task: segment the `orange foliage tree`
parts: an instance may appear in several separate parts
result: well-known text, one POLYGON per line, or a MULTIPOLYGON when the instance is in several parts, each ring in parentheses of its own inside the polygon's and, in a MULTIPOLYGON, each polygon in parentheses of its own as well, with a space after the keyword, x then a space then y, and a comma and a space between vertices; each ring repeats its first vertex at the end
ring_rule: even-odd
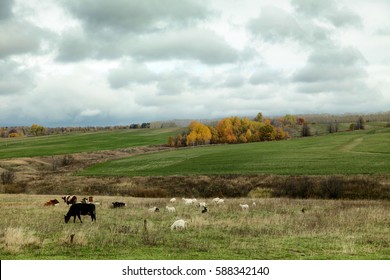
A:
POLYGON ((189 146, 211 144, 224 144, 243 143, 265 141, 283 140, 289 138, 289 134, 280 127, 276 127, 272 125, 270 119, 263 119, 262 115, 260 112, 255 119, 251 120, 247 118, 240 118, 236 116, 220 120, 215 127, 211 126, 207 126, 201 123, 194 121, 190 123, 188 131, 186 134, 177 136, 175 142, 171 137, 167 143, 171 146, 174 142, 177 147, 185 145, 189 146))

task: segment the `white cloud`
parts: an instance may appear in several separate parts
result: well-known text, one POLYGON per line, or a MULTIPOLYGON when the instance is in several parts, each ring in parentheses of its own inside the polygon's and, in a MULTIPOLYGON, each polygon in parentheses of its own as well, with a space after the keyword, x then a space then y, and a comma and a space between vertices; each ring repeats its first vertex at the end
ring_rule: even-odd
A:
POLYGON ((179 118, 213 118, 234 115, 249 116, 261 111, 266 115, 304 113, 338 113, 388 110, 389 97, 390 54, 386 51, 390 43, 389 28, 390 1, 382 0, 369 2, 362 0, 295 0, 265 1, 245 0, 241 1, 227 0, 196 1, 122 0, 30 0, 5 0, 0 2, 0 109, 2 114, 0 125, 6 125, 39 123, 45 125, 115 124, 179 118))
POLYGON ((86 109, 81 112, 80 112, 79 116, 84 117, 93 117, 97 116, 101 114, 101 111, 98 109, 86 109))

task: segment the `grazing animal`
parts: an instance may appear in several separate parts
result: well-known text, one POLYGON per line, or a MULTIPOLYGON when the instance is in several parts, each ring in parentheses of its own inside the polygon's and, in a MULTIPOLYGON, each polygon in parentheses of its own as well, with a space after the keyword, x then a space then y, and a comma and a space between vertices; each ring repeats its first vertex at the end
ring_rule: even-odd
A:
POLYGON ((176 211, 175 208, 176 207, 172 207, 166 206, 167 211, 170 213, 174 213, 176 211))
POLYGON ((213 203, 217 203, 220 199, 221 198, 217 197, 212 200, 213 203))
POLYGON ((252 205, 254 207, 256 207, 256 202, 253 202, 252 205))
POLYGON ((147 210, 150 212, 159 212, 159 208, 157 207, 152 207, 147 210))
POLYGON ((73 215, 74 219, 74 224, 77 216, 82 224, 81 215, 87 215, 91 216, 92 221, 96 221, 96 214, 95 205, 93 204, 76 203, 76 204, 71 205, 69 210, 67 214, 65 216, 64 214, 65 222, 65 223, 69 223, 68 222, 73 215))
POLYGON ((200 202, 196 205, 199 207, 206 207, 207 206, 206 202, 200 202))
POLYGON ((192 205, 194 201, 195 200, 191 199, 182 198, 182 200, 183 200, 185 205, 192 205))
POLYGON ((59 204, 59 201, 56 199, 52 199, 54 200, 50 200, 45 203, 44 206, 55 206, 59 204))
POLYGON ((118 208, 127 207, 127 203, 121 202, 112 202, 112 207, 114 208, 118 208))
POLYGON ((74 195, 67 195, 63 197, 62 198, 67 205, 75 204, 77 201, 77 197, 74 195))
POLYGON ((305 208, 302 208, 301 211, 303 213, 305 213, 305 208))
POLYGON ((176 202, 176 198, 174 198, 170 199, 171 204, 172 203, 175 203, 176 202))
POLYGON ((182 219, 178 219, 180 220, 176 220, 171 226, 171 230, 177 229, 182 230, 184 230, 187 226, 187 222, 182 219))
POLYGON ((218 205, 223 205, 224 203, 224 199, 219 199, 217 202, 218 205))
POLYGON ((206 206, 203 206, 202 213, 204 213, 208 212, 208 210, 206 206))
POLYGON ((241 209, 244 210, 248 210, 249 209, 249 205, 247 204, 240 204, 241 209))

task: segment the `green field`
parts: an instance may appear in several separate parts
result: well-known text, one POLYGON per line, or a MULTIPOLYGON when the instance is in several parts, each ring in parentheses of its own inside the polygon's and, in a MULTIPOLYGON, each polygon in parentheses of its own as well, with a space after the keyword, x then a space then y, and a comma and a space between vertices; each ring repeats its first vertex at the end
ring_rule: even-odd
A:
POLYGON ((0 260, 15 259, 41 260, 50 259, 116 259, 129 260, 179 259, 183 260, 212 259, 251 259, 255 260, 276 259, 390 259, 389 201, 351 201, 333 200, 265 199, 225 199, 225 204, 220 206, 214 205, 210 199, 205 200, 209 205, 209 212, 203 215, 197 206, 185 206, 180 198, 174 205, 177 213, 168 213, 164 207, 169 204, 169 198, 161 199, 97 196, 94 200, 100 202, 96 209, 97 220, 93 224, 89 216, 82 216, 83 224, 78 221, 64 224, 64 216, 70 208, 63 203, 58 206, 44 207, 44 202, 55 197, 46 195, 0 195, 2 218, 0 222, 0 260), (188 228, 183 231, 171 231, 170 226, 178 217, 188 221, 188 228), (112 201, 122 201, 128 203, 128 207, 121 209, 110 208, 112 201), (148 208, 153 206, 160 207, 161 211, 157 213, 149 213, 148 208), (250 204, 248 212, 241 210, 239 203, 246 203, 250 204), (75 235, 72 243, 70 235, 75 235), (303 214, 301 208, 306 208, 303 214))
POLYGON ((115 149, 139 146, 165 144, 169 136, 177 134, 178 128, 167 128, 165 129, 147 129, 119 130, 98 132, 86 133, 74 133, 37 137, 28 137, 9 139, 0 139, 0 159, 5 158, 30 157, 39 156, 46 156, 105 150, 111 150, 115 149))
POLYGON ((380 129, 338 133, 315 137, 300 138, 284 141, 229 145, 222 145, 188 148, 151 154, 135 156, 123 159, 110 161, 93 166, 79 173, 79 175, 108 176, 156 176, 179 175, 206 175, 229 174, 265 174, 288 175, 319 175, 386 174, 390 174, 390 128, 382 128, 380 129))

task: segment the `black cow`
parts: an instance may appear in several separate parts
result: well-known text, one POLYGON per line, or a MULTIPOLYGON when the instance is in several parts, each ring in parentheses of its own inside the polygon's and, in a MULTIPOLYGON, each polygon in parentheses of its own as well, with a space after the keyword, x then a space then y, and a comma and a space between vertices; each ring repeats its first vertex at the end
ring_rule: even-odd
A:
POLYGON ((127 205, 126 203, 122 202, 112 202, 112 206, 113 208, 117 208, 126 207, 127 205))
POLYGON ((71 205, 71 206, 67 214, 65 216, 64 214, 65 222, 65 223, 69 223, 68 222, 73 215, 74 219, 74 224, 77 216, 82 224, 81 216, 79 215, 90 215, 92 220, 92 221, 96 221, 96 214, 95 205, 93 204, 78 203, 71 205))

